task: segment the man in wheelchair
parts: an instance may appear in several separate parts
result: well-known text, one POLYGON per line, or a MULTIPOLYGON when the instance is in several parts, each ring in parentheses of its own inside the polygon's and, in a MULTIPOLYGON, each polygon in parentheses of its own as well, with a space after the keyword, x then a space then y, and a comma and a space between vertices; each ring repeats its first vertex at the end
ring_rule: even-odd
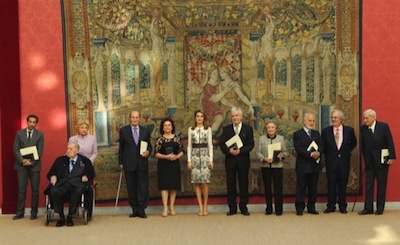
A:
POLYGON ((76 143, 68 143, 66 155, 58 157, 53 164, 46 177, 50 180, 51 186, 47 193, 52 201, 55 213, 59 213, 60 218, 56 224, 57 228, 67 224, 69 227, 74 225, 72 217, 76 212, 82 193, 84 192, 89 181, 93 179, 95 175, 92 163, 88 158, 79 154, 79 145, 76 143), (66 220, 64 215, 63 206, 66 197, 68 197, 69 203, 69 212, 66 220))

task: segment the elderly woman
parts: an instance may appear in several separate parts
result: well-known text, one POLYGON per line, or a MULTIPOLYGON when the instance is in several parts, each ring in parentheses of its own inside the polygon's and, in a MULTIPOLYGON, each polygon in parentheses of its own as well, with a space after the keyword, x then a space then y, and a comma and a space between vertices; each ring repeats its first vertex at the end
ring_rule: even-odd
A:
POLYGON ((181 190, 181 176, 180 163, 179 159, 184 156, 184 148, 182 142, 181 137, 175 134, 175 125, 172 119, 166 118, 160 122, 160 137, 156 140, 155 147, 155 157, 158 158, 157 168, 158 184, 158 188, 161 192, 163 207, 162 217, 168 217, 168 199, 169 201, 170 215, 176 215, 174 207, 177 192, 181 190))
POLYGON ((256 154, 261 166, 262 175, 264 184, 265 193, 266 209, 265 214, 268 215, 272 214, 273 210, 272 203, 272 188, 271 184, 273 183, 274 191, 273 191, 275 199, 275 214, 279 216, 282 215, 283 209, 283 164, 282 159, 290 155, 286 151, 286 145, 283 136, 277 134, 277 123, 271 119, 270 121, 266 122, 265 129, 266 127, 266 134, 260 136, 259 141, 259 146, 256 154), (274 151, 270 150, 270 154, 268 154, 268 147, 277 149, 274 151))
POLYGON ((78 143, 79 145, 79 154, 80 154, 90 159, 93 165, 96 158, 98 154, 96 137, 88 134, 89 126, 89 121, 85 120, 79 120, 76 128, 77 130, 77 135, 70 137, 68 142, 71 143, 78 143))

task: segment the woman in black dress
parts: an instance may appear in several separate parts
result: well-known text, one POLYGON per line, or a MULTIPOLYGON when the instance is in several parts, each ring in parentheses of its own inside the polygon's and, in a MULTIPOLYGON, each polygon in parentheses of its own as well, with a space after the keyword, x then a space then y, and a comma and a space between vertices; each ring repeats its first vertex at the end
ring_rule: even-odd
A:
POLYGON ((180 163, 179 158, 183 157, 184 153, 183 145, 180 136, 175 135, 175 126, 173 120, 169 118, 164 118, 160 124, 160 133, 162 135, 158 138, 155 144, 155 155, 158 160, 157 166, 158 178, 158 187, 161 192, 161 194, 163 205, 163 210, 162 217, 168 217, 168 197, 170 202, 169 205, 171 215, 175 215, 174 204, 177 192, 181 189, 181 182, 180 163))

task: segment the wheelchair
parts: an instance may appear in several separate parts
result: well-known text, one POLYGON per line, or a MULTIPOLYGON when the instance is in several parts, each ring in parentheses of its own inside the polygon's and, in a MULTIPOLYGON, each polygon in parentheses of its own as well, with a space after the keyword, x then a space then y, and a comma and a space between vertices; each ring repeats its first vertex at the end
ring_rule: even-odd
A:
MULTIPOLYGON (((82 218, 85 225, 87 225, 89 221, 90 221, 92 217, 93 207, 93 203, 94 195, 92 186, 90 184, 86 184, 88 185, 85 185, 85 189, 81 196, 79 204, 77 210, 76 214, 73 215, 72 218, 82 218)), ((48 186, 44 192, 46 199, 46 208, 44 216, 45 219, 44 222, 45 225, 48 226, 50 222, 59 220, 59 217, 58 219, 54 217, 55 215, 53 204, 50 196, 48 193, 51 187, 51 185, 48 186)), ((69 202, 69 198, 67 195, 64 199, 64 203, 69 202)))

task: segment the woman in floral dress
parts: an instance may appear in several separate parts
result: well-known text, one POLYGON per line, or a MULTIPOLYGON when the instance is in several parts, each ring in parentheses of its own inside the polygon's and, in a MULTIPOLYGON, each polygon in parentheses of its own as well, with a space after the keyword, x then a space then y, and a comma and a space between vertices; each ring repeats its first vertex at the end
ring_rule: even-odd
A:
POLYGON ((199 110, 195 112, 194 121, 195 122, 194 126, 188 129, 188 145, 187 149, 188 153, 188 167, 191 171, 191 183, 195 183, 195 191, 199 206, 198 216, 208 215, 208 201, 210 177, 210 171, 213 167, 213 156, 212 133, 211 129, 205 122, 205 115, 199 110))

